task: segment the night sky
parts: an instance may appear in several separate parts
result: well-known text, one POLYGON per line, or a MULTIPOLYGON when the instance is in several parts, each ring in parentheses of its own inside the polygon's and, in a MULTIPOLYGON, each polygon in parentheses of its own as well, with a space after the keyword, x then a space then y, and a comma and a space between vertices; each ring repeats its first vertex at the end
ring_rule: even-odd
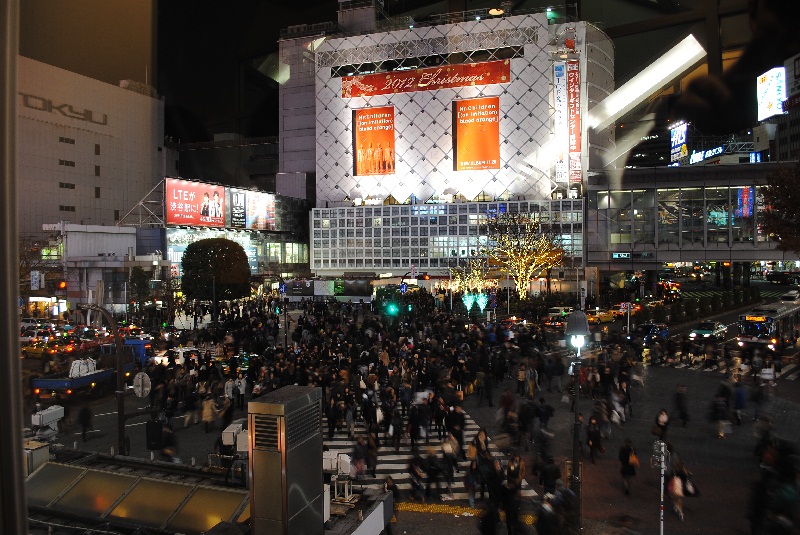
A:
MULTIPOLYGON (((25 56, 115 85, 125 78, 154 85, 166 104, 166 135, 184 142, 211 141, 215 134, 234 132, 249 137, 278 135, 278 84, 255 70, 255 60, 277 54, 280 31, 292 25, 337 21, 338 0, 239 0, 217 1, 177 0, 20 0, 20 53, 25 56)), ((635 46, 633 37, 618 39, 615 47, 617 77, 623 80, 649 63, 653 56, 687 28, 676 28, 648 34, 648 47, 635 46)), ((613 21, 606 21, 605 27, 666 15, 662 5, 653 2, 635 3, 625 0, 592 0, 583 2, 585 19, 602 21, 614 14, 613 21)), ((391 15, 417 10, 426 13, 440 13, 490 7, 500 2, 494 0, 385 0, 386 11, 391 15)), ((513 8, 532 9, 547 5, 564 5, 564 0, 516 0, 513 8)), ((698 4, 704 0, 688 0, 687 5, 698 4)))

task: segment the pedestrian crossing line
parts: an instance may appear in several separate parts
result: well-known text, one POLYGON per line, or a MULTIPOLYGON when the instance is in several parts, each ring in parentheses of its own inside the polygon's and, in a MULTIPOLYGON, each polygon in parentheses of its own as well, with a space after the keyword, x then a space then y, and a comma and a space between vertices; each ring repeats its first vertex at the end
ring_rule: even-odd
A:
POLYGON ((776 378, 780 378, 785 380, 794 381, 800 376, 800 366, 796 365, 790 366, 784 366, 780 372, 776 374, 776 378))
MULTIPOLYGON (((459 516, 471 516, 480 517, 487 513, 485 509, 472 508, 464 506, 459 506, 443 504, 437 504, 413 502, 399 502, 395 505, 397 510, 403 512, 414 512, 443 514, 459 516)), ((535 515, 529 513, 519 514, 519 520, 527 525, 533 525, 536 519, 535 515)), ((505 515, 504 511, 499 511, 501 523, 505 521, 505 515)))
MULTIPOLYGON (((352 480, 355 487, 381 487, 386 477, 391 476, 399 490, 411 491, 411 484, 408 466, 413 457, 409 438, 405 436, 398 451, 394 451, 394 445, 384 443, 384 433, 380 433, 380 438, 375 476, 372 478, 370 471, 352 480)), ((471 461, 459 459, 457 463, 459 472, 454 472, 451 487, 452 494, 446 495, 446 484, 443 477, 440 481, 441 492, 436 491, 446 500, 469 500, 469 495, 464 484, 464 476, 471 461)), ((323 444, 330 451, 337 451, 344 454, 352 455, 355 439, 351 439, 345 431, 337 431, 333 438, 327 438, 327 416, 322 416, 323 444)), ((464 446, 468 445, 481 429, 467 414, 464 429, 464 446)), ((423 452, 428 448, 436 448, 437 454, 441 442, 438 438, 438 431, 432 430, 426 439, 420 439, 419 447, 423 452)), ((494 458, 504 462, 509 458, 489 436, 488 449, 494 458)), ((520 492, 523 497, 530 498, 538 496, 537 492, 523 479, 520 492)), ((369 435, 363 421, 358 421, 354 428, 354 436, 369 435)))

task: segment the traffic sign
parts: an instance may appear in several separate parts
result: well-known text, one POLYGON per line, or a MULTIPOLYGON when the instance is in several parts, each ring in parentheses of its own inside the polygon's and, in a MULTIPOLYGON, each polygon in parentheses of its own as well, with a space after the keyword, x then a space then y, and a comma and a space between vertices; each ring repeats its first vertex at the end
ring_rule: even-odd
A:
POLYGON ((286 292, 286 284, 284 283, 280 283, 279 286, 279 291, 281 294, 285 294, 286 292))
POLYGON ((133 383, 133 387, 135 395, 140 398, 146 397, 150 393, 151 389, 151 382, 149 376, 144 372, 138 372, 134 378, 133 383))
POLYGON ((402 282, 399 287, 401 294, 405 294, 406 293, 408 289, 408 285, 404 282, 402 282))

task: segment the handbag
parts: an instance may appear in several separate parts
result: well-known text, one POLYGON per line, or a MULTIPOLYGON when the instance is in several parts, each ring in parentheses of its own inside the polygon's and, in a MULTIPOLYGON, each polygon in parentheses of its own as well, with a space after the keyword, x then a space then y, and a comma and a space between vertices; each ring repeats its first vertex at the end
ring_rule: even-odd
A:
POLYGON ((637 456, 633 450, 632 450, 629 455, 628 462, 629 465, 635 467, 633 468, 637 468, 640 466, 640 462, 637 456))
POLYGON ((467 450, 467 455, 466 455, 469 460, 475 460, 477 456, 477 450, 475 445, 473 444, 469 444, 467 450))
POLYGON ((699 497, 700 493, 697 487, 692 480, 687 478, 687 479, 684 485, 684 492, 685 496, 690 497, 699 497))
POLYGON ((683 488, 683 482, 679 476, 673 476, 670 480, 667 489, 670 495, 674 497, 684 497, 683 488))

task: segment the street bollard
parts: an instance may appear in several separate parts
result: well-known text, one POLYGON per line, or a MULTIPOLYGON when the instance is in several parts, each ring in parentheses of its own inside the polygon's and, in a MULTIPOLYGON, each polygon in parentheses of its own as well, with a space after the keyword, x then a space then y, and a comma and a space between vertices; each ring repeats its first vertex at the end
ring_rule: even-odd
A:
POLYGON ((112 457, 115 456, 115 451, 113 445, 110 449, 110 453, 112 457))
POLYGON ((154 453, 152 450, 150 453, 150 458, 152 462, 154 459, 154 453))
POLYGON ((197 464, 196 463, 195 457, 191 457, 191 464, 193 467, 197 464))

